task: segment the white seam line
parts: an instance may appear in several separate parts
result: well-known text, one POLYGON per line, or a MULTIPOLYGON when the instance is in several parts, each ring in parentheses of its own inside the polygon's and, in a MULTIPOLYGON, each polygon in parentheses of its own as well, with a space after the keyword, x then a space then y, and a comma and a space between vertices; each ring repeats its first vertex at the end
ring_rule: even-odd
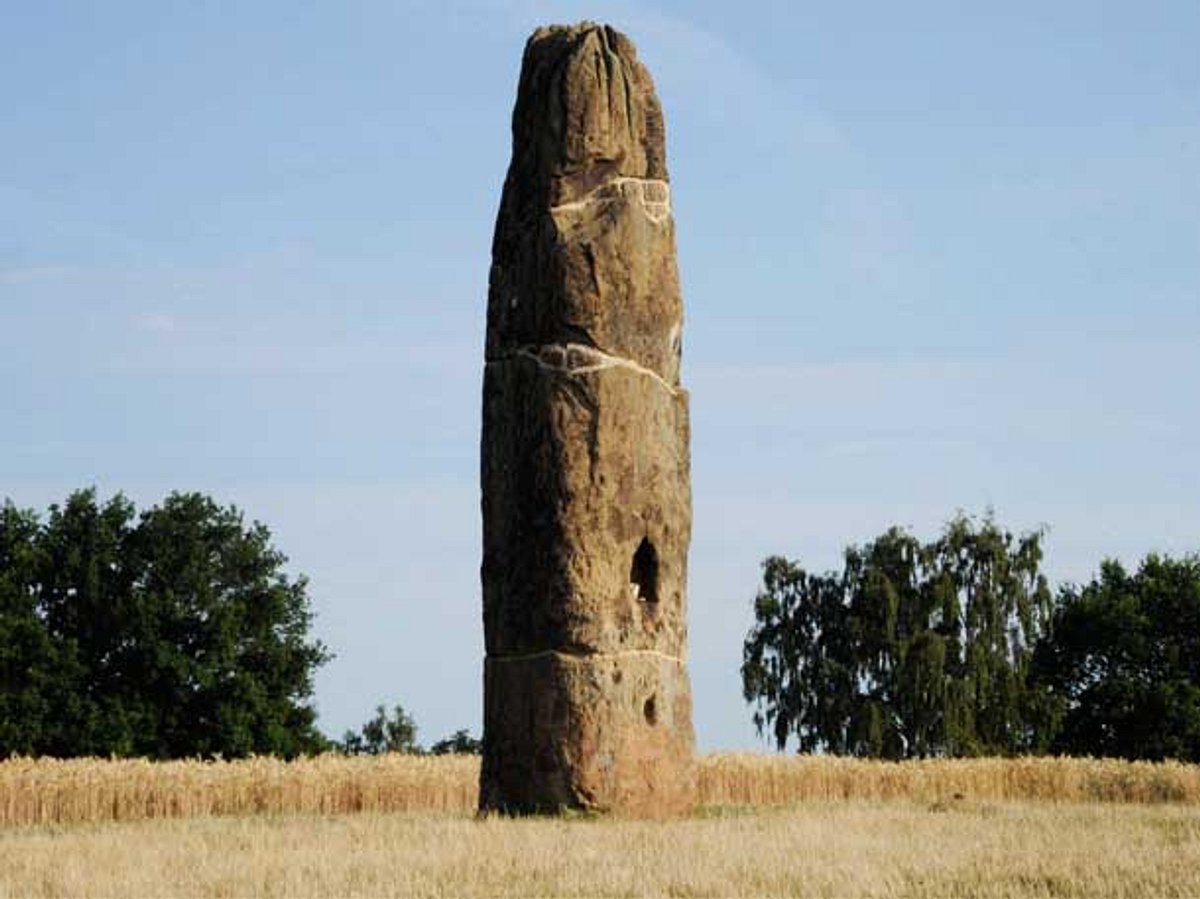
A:
POLYGON ((550 207, 550 213, 569 212, 581 209, 598 200, 612 198, 604 193, 608 188, 620 186, 627 183, 634 183, 642 185, 658 185, 663 187, 668 199, 664 201, 647 201, 643 190, 640 204, 649 218, 659 224, 671 215, 670 198, 670 186, 667 181, 660 179, 645 179, 622 175, 598 186, 579 199, 550 207))
POLYGON ((540 368, 568 376, 601 371, 608 368, 617 367, 626 368, 653 379, 672 394, 677 394, 679 389, 668 382, 656 372, 626 358, 612 355, 585 345, 575 344, 550 344, 544 346, 560 346, 564 352, 564 359, 568 357, 572 349, 581 351, 591 358, 599 358, 602 363, 575 367, 553 365, 545 360, 540 354, 530 347, 521 347, 507 356, 485 360, 485 365, 489 365, 512 361, 516 356, 533 360, 540 368))
POLYGON ((484 660, 496 662, 514 662, 534 660, 551 656, 574 660, 587 660, 611 658, 617 658, 625 656, 648 656, 657 657, 681 665, 687 664, 685 659, 656 650, 643 650, 633 649, 609 652, 575 653, 559 650, 547 650, 521 655, 486 655, 484 660))

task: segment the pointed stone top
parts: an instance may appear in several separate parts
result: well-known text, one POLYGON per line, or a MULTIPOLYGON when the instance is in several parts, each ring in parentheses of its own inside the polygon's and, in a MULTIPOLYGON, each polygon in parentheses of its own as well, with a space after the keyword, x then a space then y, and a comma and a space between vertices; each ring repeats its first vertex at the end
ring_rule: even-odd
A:
POLYGON ((518 97, 513 116, 513 159, 510 175, 519 178, 535 197, 552 205, 573 201, 613 178, 626 177, 666 180, 663 116, 651 77, 637 57, 636 47, 626 36, 607 25, 585 22, 571 26, 554 25, 537 29, 525 46, 518 97))

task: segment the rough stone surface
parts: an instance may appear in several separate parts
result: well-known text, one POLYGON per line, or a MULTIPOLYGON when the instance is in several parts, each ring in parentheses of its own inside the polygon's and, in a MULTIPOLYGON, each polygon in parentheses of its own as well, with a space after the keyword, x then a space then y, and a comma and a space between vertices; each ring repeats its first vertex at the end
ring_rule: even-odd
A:
POLYGON ((516 660, 488 659, 485 666, 486 720, 506 723, 488 735, 490 757, 501 759, 501 776, 484 777, 481 804, 486 809, 554 811, 565 807, 615 812, 631 816, 658 817, 685 813, 692 807, 695 784, 692 764, 691 699, 682 662, 651 652, 618 655, 549 653, 516 660))
POLYGON ((589 24, 539 29, 526 46, 513 124, 513 153, 496 226, 489 290, 482 438, 483 590, 486 652, 484 744, 481 808, 517 812, 574 808, 640 815, 673 815, 690 809, 694 796, 693 735, 686 655, 686 568, 691 519, 688 398, 679 381, 682 317, 661 110, 649 75, 629 39, 607 27, 589 24))

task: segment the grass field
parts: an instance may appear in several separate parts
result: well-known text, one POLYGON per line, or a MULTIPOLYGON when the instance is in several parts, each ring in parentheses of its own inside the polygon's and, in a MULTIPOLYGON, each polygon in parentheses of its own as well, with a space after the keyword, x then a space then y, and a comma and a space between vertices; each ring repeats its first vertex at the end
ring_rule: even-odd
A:
POLYGON ((0 832, 0 897, 50 897, 312 897, 686 897, 801 896, 830 897, 1194 897, 1200 895, 1200 811, 1196 806, 953 802, 935 807, 909 802, 842 801, 782 809, 739 810, 671 822, 474 819, 463 814, 419 813, 221 818, 23 828, 0 832))
POLYGON ((1055 759, 969 760, 895 764, 822 758, 733 755, 700 759, 701 809, 685 820, 654 822, 585 818, 475 819, 477 760, 472 758, 321 758, 290 763, 264 759, 228 763, 10 760, 0 768, 0 897, 318 897, 639 896, 1009 897, 1200 897, 1200 766, 1055 759))

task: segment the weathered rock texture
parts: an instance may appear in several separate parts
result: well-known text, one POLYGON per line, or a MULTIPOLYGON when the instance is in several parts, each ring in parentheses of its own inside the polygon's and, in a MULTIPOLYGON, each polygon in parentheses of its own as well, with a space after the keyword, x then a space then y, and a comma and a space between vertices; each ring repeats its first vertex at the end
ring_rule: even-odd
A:
POLYGON ((513 124, 513 155, 496 224, 489 292, 482 435, 483 587, 486 660, 481 808, 516 812, 577 808, 637 815, 675 815, 690 809, 695 794, 690 690, 686 668, 686 566, 691 522, 688 399, 679 379, 682 314, 661 111, 650 77, 628 39, 610 28, 587 24, 539 29, 526 45, 513 124))

